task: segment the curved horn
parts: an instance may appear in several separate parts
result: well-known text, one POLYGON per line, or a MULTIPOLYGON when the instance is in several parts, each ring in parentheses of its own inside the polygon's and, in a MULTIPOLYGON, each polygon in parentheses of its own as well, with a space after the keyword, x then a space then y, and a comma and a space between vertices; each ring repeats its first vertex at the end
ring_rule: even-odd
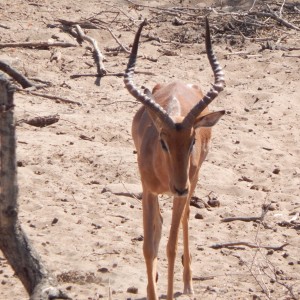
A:
POLYGON ((220 65, 212 49, 212 46, 208 19, 206 16, 206 40, 205 38, 207 56, 209 60, 211 66, 215 77, 215 82, 212 87, 206 95, 193 107, 191 111, 187 114, 182 123, 183 127, 193 126, 195 120, 199 115, 218 95, 224 88, 225 85, 224 74, 220 65))
POLYGON ((165 110, 158 104, 154 100, 153 96, 148 90, 146 94, 138 90, 133 81, 133 76, 137 57, 138 47, 140 36, 143 28, 147 23, 146 18, 141 24, 136 34, 133 45, 126 71, 125 70, 124 81, 125 85, 130 94, 149 109, 165 124, 169 125, 170 127, 174 127, 175 125, 173 121, 165 110))

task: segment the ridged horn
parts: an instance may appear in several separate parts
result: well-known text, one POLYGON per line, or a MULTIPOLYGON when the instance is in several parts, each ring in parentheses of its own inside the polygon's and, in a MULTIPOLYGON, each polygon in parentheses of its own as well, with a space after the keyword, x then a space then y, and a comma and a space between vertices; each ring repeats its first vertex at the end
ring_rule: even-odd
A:
POLYGON ((157 117, 165 124, 171 127, 176 127, 173 121, 165 110, 158 104, 154 100, 154 98, 149 90, 146 91, 146 93, 141 92, 136 86, 133 81, 133 77, 136 63, 138 48, 141 32, 144 26, 148 24, 146 18, 140 25, 135 37, 128 63, 126 71, 125 70, 124 81, 125 85, 130 94, 134 97, 140 102, 147 108, 151 110, 154 114, 157 117))
POLYGON ((182 127, 192 127, 196 118, 218 95, 224 88, 225 85, 224 74, 220 65, 212 49, 212 45, 211 40, 209 22, 206 16, 206 36, 205 40, 207 56, 213 71, 215 79, 215 81, 212 87, 209 91, 192 109, 186 116, 182 122, 182 127))

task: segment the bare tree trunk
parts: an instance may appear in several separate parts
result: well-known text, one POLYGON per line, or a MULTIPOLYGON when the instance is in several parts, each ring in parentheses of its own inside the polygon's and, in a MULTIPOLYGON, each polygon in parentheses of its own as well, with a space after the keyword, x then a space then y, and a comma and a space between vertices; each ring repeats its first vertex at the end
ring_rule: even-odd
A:
POLYGON ((17 201, 18 193, 18 189, 16 173, 16 149, 15 128, 13 112, 13 89, 9 82, 4 77, 0 75, 0 248, 8 261, 21 281, 30 296, 30 300, 71 299, 56 287, 56 281, 47 270, 40 260, 39 256, 32 246, 21 226, 18 219, 18 205, 17 201))

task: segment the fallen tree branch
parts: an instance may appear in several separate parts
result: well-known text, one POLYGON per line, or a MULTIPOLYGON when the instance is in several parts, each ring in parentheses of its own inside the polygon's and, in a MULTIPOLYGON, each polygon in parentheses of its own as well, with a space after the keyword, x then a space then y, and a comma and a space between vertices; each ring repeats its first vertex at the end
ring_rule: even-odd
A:
POLYGON ((252 248, 263 248, 269 250, 281 251, 286 246, 290 244, 286 243, 282 244, 284 245, 278 246, 269 246, 259 245, 248 242, 229 242, 231 243, 215 244, 210 246, 210 248, 216 249, 227 248, 232 248, 238 246, 246 246, 252 248))
POLYGON ((46 49, 50 48, 51 47, 77 47, 77 44, 75 44, 67 42, 47 41, 42 41, 38 42, 22 42, 4 43, 0 43, 0 49, 3 48, 11 47, 14 48, 18 47, 25 48, 46 49))
POLYGON ((31 87, 36 85, 30 81, 24 76, 23 75, 8 64, 1 60, 0 61, 0 70, 6 73, 19 83, 23 88, 26 88, 31 87))
POLYGON ((28 94, 45 98, 62 102, 70 104, 75 104, 80 106, 83 105, 79 102, 71 100, 57 96, 49 95, 36 92, 28 90, 18 88, 16 89, 18 92, 22 92, 28 94))
POLYGON ((96 41, 96 40, 91 37, 86 35, 78 24, 74 26, 80 38, 88 42, 93 46, 94 50, 94 56, 97 68, 97 72, 100 77, 104 76, 107 72, 103 63, 104 57, 99 49, 98 45, 96 41))

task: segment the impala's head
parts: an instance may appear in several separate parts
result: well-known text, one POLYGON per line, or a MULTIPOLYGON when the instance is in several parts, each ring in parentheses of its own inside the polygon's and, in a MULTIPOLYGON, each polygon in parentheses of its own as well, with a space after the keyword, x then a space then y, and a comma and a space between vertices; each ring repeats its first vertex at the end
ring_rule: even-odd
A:
POLYGON ((152 117, 159 134, 159 142, 158 147, 165 159, 165 164, 169 178, 169 188, 172 194, 176 196, 186 196, 189 191, 190 187, 189 175, 191 167, 194 167, 199 165, 198 161, 201 155, 202 147, 201 135, 197 135, 197 131, 202 127, 211 127, 216 124, 224 113, 224 111, 209 113, 198 118, 196 118, 192 126, 184 126, 183 117, 176 117, 174 120, 174 126, 170 126, 160 121, 160 119, 155 119, 152 117))
POLYGON ((201 147, 201 142, 196 139, 196 130, 201 127, 210 127, 217 123, 217 122, 224 113, 224 111, 205 114, 202 113, 208 105, 218 94, 224 87, 224 76, 221 68, 212 50, 208 20, 206 18, 206 45, 207 55, 213 70, 215 77, 215 82, 209 92, 189 111, 185 117, 171 117, 159 104, 155 102, 155 98, 149 90, 142 92, 138 90, 132 80, 136 61, 139 40, 142 29, 146 22, 145 20, 140 26, 135 37, 128 65, 125 73, 124 80, 126 87, 131 94, 146 107, 159 133, 159 145, 164 156, 168 170, 169 178, 169 186, 172 193, 177 196, 185 196, 189 191, 190 181, 189 183, 190 158, 194 151, 201 151, 197 145, 201 147))

